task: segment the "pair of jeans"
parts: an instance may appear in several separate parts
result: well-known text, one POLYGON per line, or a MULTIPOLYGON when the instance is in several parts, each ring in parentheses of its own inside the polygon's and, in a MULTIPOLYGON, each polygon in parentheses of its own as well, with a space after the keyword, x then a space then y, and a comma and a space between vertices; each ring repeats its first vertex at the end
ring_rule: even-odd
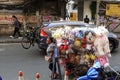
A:
MULTIPOLYGON (((49 64, 49 68, 51 71, 52 73, 53 69, 53 62, 50 62, 49 64)), ((54 74, 56 71, 56 64, 54 64, 54 74)))
POLYGON ((18 27, 15 27, 14 32, 12 36, 14 36, 15 37, 16 35, 17 33, 19 37, 21 37, 20 30, 18 27))

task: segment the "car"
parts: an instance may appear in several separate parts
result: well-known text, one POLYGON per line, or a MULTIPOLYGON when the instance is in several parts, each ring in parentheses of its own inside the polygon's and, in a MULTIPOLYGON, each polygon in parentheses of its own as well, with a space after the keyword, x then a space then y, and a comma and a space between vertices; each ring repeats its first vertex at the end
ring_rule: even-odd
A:
MULTIPOLYGON (((92 28, 96 26, 93 24, 88 24, 83 22, 77 21, 54 21, 52 22, 45 23, 41 26, 45 26, 43 28, 46 33, 48 33, 49 37, 50 36, 55 32, 55 28, 57 28, 67 26, 80 27, 82 28, 80 29, 86 30, 90 28, 92 28)), ((118 35, 113 34, 115 33, 109 32, 108 39, 109 39, 110 49, 112 53, 117 47, 118 49, 119 44, 119 40, 117 36, 118 35)))
POLYGON ((111 52, 112 52, 116 49, 118 48, 119 44, 119 38, 117 37, 118 36, 113 33, 111 31, 108 36, 110 48, 111 52))

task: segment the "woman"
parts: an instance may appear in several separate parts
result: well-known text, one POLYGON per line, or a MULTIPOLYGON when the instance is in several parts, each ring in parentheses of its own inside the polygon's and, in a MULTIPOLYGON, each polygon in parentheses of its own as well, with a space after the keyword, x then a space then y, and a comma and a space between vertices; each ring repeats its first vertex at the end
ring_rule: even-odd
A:
POLYGON ((16 35, 17 33, 20 39, 21 35, 20 32, 21 24, 16 16, 13 15, 12 17, 14 22, 13 23, 14 28, 14 32, 12 36, 9 37, 14 38, 16 35))
MULTIPOLYGON (((47 57, 49 57, 48 61, 49 63, 49 68, 51 71, 52 73, 53 69, 53 60, 54 54, 54 50, 56 46, 56 44, 54 38, 50 37, 48 37, 46 41, 47 45, 48 43, 47 52, 47 57)), ((56 71, 56 63, 54 66, 54 74, 53 78, 57 78, 58 77, 58 73, 56 71)))

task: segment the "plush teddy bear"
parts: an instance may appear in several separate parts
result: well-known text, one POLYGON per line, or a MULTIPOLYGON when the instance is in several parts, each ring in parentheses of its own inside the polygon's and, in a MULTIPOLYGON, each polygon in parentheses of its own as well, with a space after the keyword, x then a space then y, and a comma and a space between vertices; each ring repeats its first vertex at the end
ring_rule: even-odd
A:
POLYGON ((94 42, 94 46, 96 50, 95 49, 95 54, 103 67, 105 67, 109 66, 108 56, 109 57, 111 57, 109 45, 109 41, 107 36, 109 32, 105 27, 101 26, 98 27, 94 29, 94 30, 96 34, 96 37, 94 42))

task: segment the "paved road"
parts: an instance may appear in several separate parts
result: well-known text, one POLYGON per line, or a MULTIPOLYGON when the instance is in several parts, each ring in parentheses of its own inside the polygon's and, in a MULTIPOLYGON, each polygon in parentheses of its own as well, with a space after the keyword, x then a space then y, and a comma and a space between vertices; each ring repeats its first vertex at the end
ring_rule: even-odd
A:
MULTIPOLYGON (((112 67, 113 66, 120 64, 120 43, 118 48, 119 49, 117 49, 112 53, 112 57, 110 58, 108 59, 110 59, 110 63, 112 67)), ((119 67, 120 67, 120 66, 119 65, 119 67)))
MULTIPOLYGON (((50 77, 49 77, 51 73, 50 72, 48 68, 48 64, 45 60, 44 62, 44 54, 42 54, 38 48, 36 47, 38 46, 32 47, 31 48, 27 50, 23 49, 21 45, 19 44, 21 43, 10 43, 8 44, 0 44, 0 75, 2 76, 3 80, 18 80, 18 73, 21 69, 23 71, 24 79, 25 80, 35 80, 35 75, 37 72, 41 74, 41 76, 40 80, 50 80, 50 77)), ((113 54, 112 52, 112 57, 110 58, 110 62, 111 66, 114 66, 118 64, 119 62, 120 64, 120 47, 119 45, 119 49, 117 49, 113 54)), ((63 74, 63 70, 62 68, 62 72, 63 74)))
POLYGON ((40 52, 37 48, 36 46, 31 48, 28 50, 23 49, 20 44, 0 44, 0 75, 2 76, 3 80, 18 80, 18 74, 19 70, 22 70, 24 75, 24 79, 27 80, 35 80, 35 75, 37 72, 41 74, 41 80, 49 80, 49 76, 50 72, 48 68, 48 63, 44 61, 44 55, 41 53, 40 52))

